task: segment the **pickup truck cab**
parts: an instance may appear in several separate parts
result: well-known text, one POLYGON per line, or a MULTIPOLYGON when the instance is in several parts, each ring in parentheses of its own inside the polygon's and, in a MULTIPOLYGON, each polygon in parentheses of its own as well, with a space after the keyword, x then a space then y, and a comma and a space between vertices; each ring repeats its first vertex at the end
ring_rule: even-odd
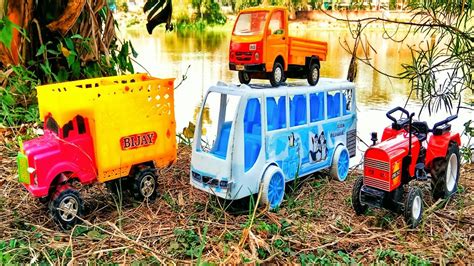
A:
POLYGON ((307 78, 309 85, 316 85, 319 79, 320 73, 320 61, 326 60, 327 50, 327 43, 319 41, 289 36, 288 23, 288 10, 284 7, 258 7, 241 10, 233 28, 229 51, 229 66, 230 70, 238 71, 239 81, 243 84, 249 84, 252 78, 261 79, 269 79, 272 86, 277 87, 288 78, 307 78))

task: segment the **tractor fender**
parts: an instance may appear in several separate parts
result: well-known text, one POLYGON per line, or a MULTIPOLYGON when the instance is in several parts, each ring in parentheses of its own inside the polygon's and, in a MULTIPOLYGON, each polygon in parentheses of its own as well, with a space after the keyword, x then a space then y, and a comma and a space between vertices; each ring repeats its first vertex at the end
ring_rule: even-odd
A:
POLYGON ((461 144, 461 142, 459 133, 454 133, 454 134, 450 132, 450 133, 438 136, 432 135, 432 136, 429 140, 427 148, 427 151, 425 163, 428 166, 430 166, 432 162, 435 158, 443 157, 443 159, 446 155, 450 142, 454 142, 458 144, 459 147, 461 144))

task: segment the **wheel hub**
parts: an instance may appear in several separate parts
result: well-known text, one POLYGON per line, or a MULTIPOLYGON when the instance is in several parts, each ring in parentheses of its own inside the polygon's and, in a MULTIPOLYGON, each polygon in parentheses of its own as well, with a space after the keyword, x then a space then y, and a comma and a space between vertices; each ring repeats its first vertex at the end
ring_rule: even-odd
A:
POLYGON ((282 76, 282 72, 281 68, 277 67, 275 70, 274 77, 276 82, 281 82, 282 76))
POLYGON ((59 207, 59 211, 61 218, 65 221, 69 221, 73 220, 76 216, 78 212, 78 203, 76 199, 72 197, 65 197, 60 203, 59 207))
POLYGON ((420 196, 418 195, 413 199, 412 210, 412 216, 415 220, 419 219, 420 215, 421 215, 421 211, 422 201, 420 196))
POLYGON ((154 178, 150 175, 146 175, 142 180, 140 186, 140 190, 142 195, 146 198, 150 197, 153 193, 155 185, 155 183, 154 178))
POLYGON ((319 71, 317 67, 316 66, 313 70, 312 74, 312 78, 315 82, 317 80, 319 75, 319 71))

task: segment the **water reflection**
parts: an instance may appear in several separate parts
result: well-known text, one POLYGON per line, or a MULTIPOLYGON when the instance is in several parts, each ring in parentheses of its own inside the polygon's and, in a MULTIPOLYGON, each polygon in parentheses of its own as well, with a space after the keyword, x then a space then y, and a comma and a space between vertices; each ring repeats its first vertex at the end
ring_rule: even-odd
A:
MULTIPOLYGON (((201 33, 192 32, 180 33, 175 32, 167 33, 156 31, 152 37, 144 31, 130 31, 125 38, 131 39, 135 48, 139 53, 137 61, 154 76, 163 77, 177 77, 177 84, 181 79, 190 65, 186 80, 175 92, 175 102, 177 126, 178 131, 185 127, 189 121, 195 121, 205 93, 210 86, 215 84, 219 81, 238 83, 237 72, 228 70, 228 50, 230 38, 230 32, 212 31, 201 33)), ((374 130, 381 131, 383 126, 389 124, 385 117, 385 111, 398 105, 404 105, 409 91, 408 82, 395 79, 389 79, 369 66, 359 62, 358 73, 355 81, 357 90, 357 102, 359 113, 358 130, 360 136, 364 139, 369 139, 369 133, 374 130)), ((401 64, 410 62, 411 55, 407 45, 418 42, 420 38, 408 38, 405 43, 401 44, 382 38, 381 31, 368 31, 365 36, 369 41, 359 48, 358 53, 361 57, 365 50, 374 66, 394 76, 403 71, 401 64), (375 48, 370 50, 368 42, 375 48)), ((340 43, 346 40, 352 48, 353 41, 347 30, 305 29, 300 28, 291 29, 292 35, 328 41, 328 60, 322 63, 321 73, 322 77, 346 78, 348 68, 351 56, 341 47, 340 43)), ((473 116, 472 112, 464 110, 461 114, 461 118, 454 122, 454 129, 461 132, 463 122, 473 116)), ((424 116, 430 125, 448 115, 442 111, 436 118, 424 116)), ((411 101, 408 108, 416 113, 421 105, 416 101, 411 101)), ((206 112, 206 123, 211 124, 208 106, 206 112)), ((307 84, 301 80, 287 80, 291 83, 307 84)), ((268 84, 268 80, 256 80, 252 83, 259 83, 268 84)), ((136 65, 136 71, 144 71, 140 66, 136 65)))

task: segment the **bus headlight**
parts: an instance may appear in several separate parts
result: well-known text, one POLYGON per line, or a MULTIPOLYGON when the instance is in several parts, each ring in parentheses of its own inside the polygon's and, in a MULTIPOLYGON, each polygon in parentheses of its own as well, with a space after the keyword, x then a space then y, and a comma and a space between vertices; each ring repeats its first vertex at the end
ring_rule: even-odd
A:
POLYGON ((259 58, 259 54, 257 51, 255 54, 255 60, 257 60, 258 62, 259 58))

